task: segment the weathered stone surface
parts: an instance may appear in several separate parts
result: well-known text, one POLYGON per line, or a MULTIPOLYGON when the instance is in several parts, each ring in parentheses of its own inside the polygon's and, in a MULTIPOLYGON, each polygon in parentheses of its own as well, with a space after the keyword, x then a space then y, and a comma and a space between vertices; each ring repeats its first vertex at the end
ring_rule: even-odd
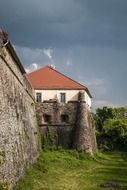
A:
POLYGON ((77 118, 76 125, 74 132, 74 136, 73 147, 78 150, 84 150, 89 153, 92 154, 96 152, 96 141, 94 129, 92 123, 91 113, 88 107, 84 101, 84 95, 83 93, 79 93, 79 100, 77 110, 78 110, 77 114, 77 118))
POLYGON ((53 125, 48 126, 46 125, 42 127, 41 128, 41 133, 42 143, 42 147, 45 146, 51 146, 67 148, 72 148, 72 132, 73 128, 71 126, 63 125, 65 126, 60 125, 54 126, 56 125, 51 126, 53 125))
POLYGON ((53 145, 57 146, 61 146, 65 148, 71 148, 72 146, 72 142, 73 136, 72 138, 73 133, 73 129, 75 125, 76 121, 77 107, 77 102, 70 102, 66 104, 50 101, 49 102, 39 103, 36 105, 36 109, 38 121, 40 123, 41 129, 42 143, 45 144, 53 145), (44 120, 43 115, 46 114, 51 116, 51 122, 47 124, 41 124, 41 120, 44 120), (68 122, 62 122, 61 119, 61 115, 67 115, 68 117, 68 122), (52 140, 48 138, 52 136, 52 140))
POLYGON ((92 116, 90 108, 89 108, 83 100, 85 99, 81 96, 83 94, 80 94, 79 101, 75 102, 69 102, 65 104, 54 101, 49 101, 41 103, 37 103, 36 108, 37 115, 38 121, 41 127, 42 143, 44 146, 48 141, 50 146, 51 145, 60 146, 64 147, 73 148, 79 150, 86 150, 84 151, 91 153, 89 154, 94 154, 96 151, 96 142, 95 133, 92 122, 92 116), (51 119, 49 123, 44 123, 44 119, 43 117, 45 114, 50 115, 51 119), (68 122, 62 122, 61 117, 63 115, 67 115, 68 117, 68 122), (52 135, 52 140, 49 142, 49 139, 52 135))
POLYGON ((10 189, 19 179, 23 174, 26 168, 32 163, 36 160, 38 154, 37 145, 37 127, 33 92, 32 88, 22 73, 10 54, 7 48, 1 48, 0 51, 0 180, 4 184, 8 183, 8 189, 10 189))
POLYGON ((6 32, 2 31, 1 27, 0 29, 0 49, 4 44, 5 43, 6 43, 8 39, 8 34, 6 32))
POLYGON ((51 124, 58 125, 74 125, 76 121, 77 107, 77 102, 62 103, 56 102, 52 102, 48 101, 50 102, 37 103, 36 108, 37 116, 38 120, 41 120, 42 119, 44 114, 47 114, 51 116, 51 124), (61 115, 68 115, 69 119, 68 123, 61 122, 61 115))

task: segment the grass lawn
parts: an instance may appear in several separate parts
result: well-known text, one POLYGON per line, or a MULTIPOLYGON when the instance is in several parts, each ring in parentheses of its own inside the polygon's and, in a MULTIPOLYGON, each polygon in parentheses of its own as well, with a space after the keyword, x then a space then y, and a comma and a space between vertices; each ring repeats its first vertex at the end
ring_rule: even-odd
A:
POLYGON ((25 177, 18 184, 14 190, 99 190, 106 189, 110 190, 114 189, 127 190, 127 153, 120 152, 106 153, 100 153, 92 159, 86 154, 82 152, 78 153, 74 151, 68 150, 50 151, 52 150, 44 150, 41 154, 36 164, 30 168, 27 172, 25 177), (100 187, 100 184, 105 182, 114 182, 120 185, 120 187, 112 187, 106 188, 100 187))

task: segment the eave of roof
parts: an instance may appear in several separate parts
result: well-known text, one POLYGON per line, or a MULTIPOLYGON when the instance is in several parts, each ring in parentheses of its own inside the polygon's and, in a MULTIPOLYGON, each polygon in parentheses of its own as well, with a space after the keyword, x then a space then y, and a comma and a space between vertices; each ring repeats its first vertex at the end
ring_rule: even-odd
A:
POLYGON ((62 86, 59 85, 55 86, 56 85, 52 86, 54 85, 49 86, 43 85, 44 86, 37 84, 35 84, 33 85, 34 89, 39 90, 85 90, 92 99, 92 96, 89 91, 88 88, 78 82, 74 80, 62 73, 58 71, 50 66, 46 66, 44 67, 39 69, 28 74, 27 75, 28 80, 32 83, 31 78, 31 76, 35 74, 43 69, 50 68, 48 69, 52 70, 60 75, 61 75, 66 78, 67 78, 74 83, 78 84, 77 85, 77 87, 75 86, 76 87, 70 86, 66 86, 68 85, 64 86, 64 85, 62 86))

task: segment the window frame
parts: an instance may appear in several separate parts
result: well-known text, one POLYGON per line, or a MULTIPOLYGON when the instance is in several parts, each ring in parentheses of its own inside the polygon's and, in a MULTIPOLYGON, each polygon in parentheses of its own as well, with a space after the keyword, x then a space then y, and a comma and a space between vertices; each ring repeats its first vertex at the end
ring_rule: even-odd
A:
POLYGON ((36 92, 36 101, 37 103, 42 102, 42 93, 40 92, 36 92), (40 96, 41 97, 38 96, 39 94, 40 96))
POLYGON ((66 93, 65 92, 61 92, 60 95, 60 102, 62 103, 66 103, 66 93))

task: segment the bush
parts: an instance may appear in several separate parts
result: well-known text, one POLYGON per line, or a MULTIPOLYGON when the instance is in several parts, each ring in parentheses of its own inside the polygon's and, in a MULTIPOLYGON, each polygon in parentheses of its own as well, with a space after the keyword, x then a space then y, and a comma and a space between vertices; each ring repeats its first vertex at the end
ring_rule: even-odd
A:
POLYGON ((123 149, 127 150, 127 119, 125 118, 121 119, 109 119, 105 121, 104 126, 105 135, 106 135, 108 139, 111 139, 113 149, 123 149))
POLYGON ((127 152, 127 108, 122 107, 120 108, 114 108, 102 107, 104 108, 99 108, 96 110, 96 114, 94 114, 94 116, 96 127, 96 132, 98 147, 105 150, 115 150, 117 149, 122 150, 126 150, 127 152))

